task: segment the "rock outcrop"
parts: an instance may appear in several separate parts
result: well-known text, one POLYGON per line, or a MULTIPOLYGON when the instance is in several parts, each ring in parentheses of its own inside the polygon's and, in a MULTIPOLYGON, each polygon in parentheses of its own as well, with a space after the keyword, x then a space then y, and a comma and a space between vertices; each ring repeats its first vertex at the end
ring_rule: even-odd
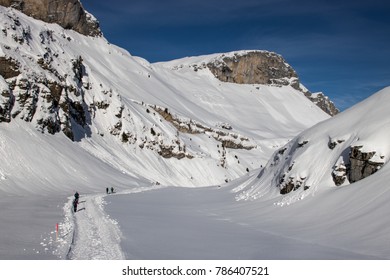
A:
POLYGON ((242 84, 262 84, 285 85, 290 85, 299 90, 299 80, 297 75, 293 68, 285 62, 285 60, 279 55, 275 53, 266 51, 249 51, 251 52, 238 53, 233 56, 227 56, 213 62, 207 64, 207 66, 214 75, 221 81, 242 84))
POLYGON ((1 57, 0 55, 0 76, 1 76, 5 79, 6 79, 18 76, 20 73, 18 65, 12 58, 1 57))
POLYGON ((375 151, 366 152, 361 150, 363 146, 352 146, 349 156, 350 158, 350 166, 348 170, 348 176, 350 183, 356 182, 369 176, 373 174, 379 170, 384 163, 385 162, 379 162, 374 160, 375 151))
MULTIPOLYGON (((327 153, 332 153, 338 150, 338 159, 333 166, 330 174, 336 186, 340 186, 354 183, 370 176, 378 171, 386 163, 385 156, 373 149, 374 145, 370 145, 371 149, 356 144, 350 145, 344 148, 342 146, 346 141, 341 138, 329 139, 327 146, 329 149, 327 153)), ((296 163, 293 159, 295 154, 299 154, 299 149, 304 149, 306 145, 310 146, 309 141, 300 141, 296 140, 278 151, 274 156, 273 160, 270 165, 270 168, 281 164, 284 166, 274 176, 281 194, 286 194, 297 190, 303 186, 305 191, 311 187, 306 183, 307 176, 298 176, 299 173, 303 174, 307 173, 293 169, 296 163)))
POLYGON ((320 108, 328 114, 333 116, 340 112, 334 105, 332 101, 322 93, 313 94, 301 85, 299 78, 295 70, 285 61, 283 57, 273 52, 263 51, 244 51, 235 53, 232 55, 224 55, 207 64, 208 69, 212 72, 215 77, 224 82, 228 82, 240 84, 259 84, 281 86, 290 86, 300 91, 309 99, 320 108))
POLYGON ((332 176, 332 178, 336 186, 341 186, 346 180, 348 176, 347 171, 348 170, 343 161, 342 161, 338 163, 333 167, 332 176))
POLYGON ((321 92, 317 93, 312 93, 308 92, 304 94, 310 99, 310 100, 324 111, 330 115, 333 116, 339 113, 341 111, 339 111, 331 100, 321 92))
POLYGON ((91 36, 101 36, 101 32, 98 21, 91 15, 84 10, 79 0, 0 0, 0 5, 17 9, 29 16, 50 23, 56 23, 65 28, 66 29, 72 29, 84 35, 91 36))
POLYGON ((377 151, 369 151, 371 152, 362 151, 363 146, 352 146, 348 148, 349 152, 344 160, 341 155, 339 161, 334 167, 332 173, 332 177, 334 182, 336 186, 342 185, 348 179, 349 183, 353 183, 361 180, 373 174, 379 170, 384 164, 383 157, 375 158, 377 151), (346 161, 348 164, 343 163, 345 159, 346 161))

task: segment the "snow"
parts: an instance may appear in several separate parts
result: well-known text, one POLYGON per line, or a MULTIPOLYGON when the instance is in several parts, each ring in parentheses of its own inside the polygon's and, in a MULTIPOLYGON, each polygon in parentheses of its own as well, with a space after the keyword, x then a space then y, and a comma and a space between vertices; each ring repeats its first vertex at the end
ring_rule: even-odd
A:
MULTIPOLYGON (((234 259, 238 260, 253 259, 371 259, 375 257, 358 253, 350 250, 314 242, 308 238, 300 238, 289 233, 287 229, 283 232, 275 229, 276 223, 270 222, 275 218, 286 216, 281 213, 275 213, 271 217, 269 212, 274 206, 263 207, 257 210, 267 210, 266 214, 259 211, 255 214, 248 212, 259 205, 235 202, 230 192, 214 187, 205 189, 196 189, 170 188, 144 193, 108 197, 107 212, 118 221, 124 236, 122 240, 122 248, 127 252, 126 259, 190 260, 202 259, 209 260, 218 259, 225 260, 234 259)), ((281 224, 287 222, 284 217, 281 224)), ((288 227, 295 226, 289 222, 288 227)))
POLYGON ((296 180, 300 177, 303 184, 311 188, 306 191, 301 188, 297 191, 287 196, 290 201, 298 200, 303 196, 314 195, 319 189, 333 186, 331 175, 334 166, 343 158, 346 164, 350 146, 362 146, 361 151, 370 152, 376 152, 371 161, 387 163, 390 156, 388 142, 390 138, 389 127, 389 115, 387 105, 390 101, 390 88, 388 87, 376 93, 365 101, 334 117, 318 124, 298 135, 284 147, 275 152, 262 172, 261 180, 251 179, 255 181, 250 188, 240 194, 241 198, 248 199, 264 196, 271 197, 279 196, 279 181, 283 176, 296 180), (336 144, 332 150, 329 146, 330 141, 336 144))
MULTIPOLYGON (((387 202, 390 198, 386 183, 390 180, 389 157, 389 87, 358 105, 331 119, 298 91, 288 86, 240 85, 220 82, 205 67, 195 70, 193 66, 234 53, 212 55, 153 64, 99 38, 86 37, 52 24, 34 20, 12 10, 0 7, 0 24, 8 33, 1 32, 0 55, 16 57, 24 72, 18 79, 40 76, 58 79, 35 63, 49 49, 58 55, 53 66, 59 75, 66 76, 66 83, 73 85, 71 60, 82 56, 86 74, 83 79, 85 104, 110 104, 107 108, 96 110, 91 116, 90 130, 80 130, 74 143, 61 132, 53 135, 37 130, 37 119, 47 116, 44 103, 38 104, 42 108, 30 123, 16 117, 9 123, 0 122, 0 259, 390 259, 389 238, 390 228, 387 222, 390 210, 387 202), (377 173, 352 185, 334 186, 331 177, 332 170, 349 145, 361 145, 368 150, 374 149, 385 164, 377 173), (200 125, 215 131, 192 134, 180 132, 154 110, 154 106, 165 108, 184 125, 200 125), (302 179, 310 188, 305 192, 303 188, 284 196, 280 195, 276 182, 291 167, 289 175, 302 179), (162 158, 150 142, 179 143, 174 151, 184 146, 193 159, 162 158), (221 143, 214 138, 216 131, 227 134, 232 139, 241 138, 256 148, 250 150, 226 149, 223 159, 221 143), (118 135, 109 134, 118 121, 117 115, 123 108, 121 132, 134 133, 134 143, 124 144, 118 135), (31 33, 28 44, 19 44, 11 37, 27 26, 31 33), (71 201, 75 191, 81 193, 79 211, 71 213, 71 201), (331 152, 328 147, 329 139, 342 140, 331 152), (38 35, 52 30, 53 41, 38 35), (117 193, 106 195, 105 187, 114 187, 117 193), (20 27, 12 27, 14 16, 19 17, 20 27), (56 224, 60 224, 58 236, 55 231, 56 224), (277 156, 284 149, 284 156, 277 156)), ((6 80, 0 78, 0 89, 7 88, 6 80)))
MULTIPOLYGON (((77 215, 74 215, 74 228, 71 246, 66 256, 69 259, 84 259, 88 260, 99 259, 110 259, 108 260, 124 259, 123 253, 119 245, 121 235, 120 231, 115 222, 108 217, 104 212, 103 196, 99 195, 94 196, 88 196, 79 200, 77 215)), ((67 210, 67 214, 74 212, 67 210)))
MULTIPOLYGON (((0 12, 8 14, 0 19, 8 35, 1 33, 2 39, 1 49, 7 55, 16 58, 24 71, 17 79, 30 79, 37 76, 56 81, 61 84, 56 75, 66 78, 66 84, 79 87, 75 81, 71 62, 81 58, 86 72, 82 79, 83 95, 77 96, 71 92, 69 98, 87 104, 105 104, 104 109, 91 109, 91 124, 84 130, 80 128, 75 137, 82 154, 86 152, 125 173, 135 177, 141 177, 150 182, 159 182, 166 185, 191 186, 207 186, 234 179, 245 174, 247 169, 252 170, 265 163, 277 145, 284 144, 298 133, 318 122, 329 117, 312 103, 300 92, 290 87, 274 87, 258 85, 240 85, 219 82, 207 68, 196 72, 191 68, 171 70, 172 62, 152 64, 141 58, 131 56, 127 51, 108 43, 104 37, 98 38, 85 37, 71 30, 65 30, 54 24, 49 24, 34 20, 16 11, 0 7, 0 12), (246 138, 253 147, 251 154, 244 150, 227 150, 226 155, 227 164, 224 169, 221 165, 221 142, 212 139, 213 134, 205 133, 188 135, 180 133, 154 110, 154 106, 168 109, 175 118, 186 121, 183 125, 193 123, 225 133, 230 132, 230 140, 235 136, 246 138), (177 153, 179 143, 181 148, 185 147, 193 159, 163 159, 155 152, 158 148, 157 143, 174 146, 177 153), (52 61, 50 65, 54 70, 46 71, 35 62, 48 54, 52 61), (132 144, 124 145, 121 141, 122 133, 130 133, 132 144), (22 45, 12 38, 23 38, 24 31, 29 30, 29 36, 22 45), (219 127, 221 123, 227 123, 232 129, 228 131, 219 127), (150 134, 151 128, 158 133, 158 137, 150 134), (15 27, 15 19, 19 23, 15 27)), ((39 100, 37 111, 31 121, 32 126, 39 126, 39 121, 45 118, 57 118, 51 114, 50 105, 39 100)), ((17 118, 27 118, 26 109, 22 109, 17 118)), ((65 119, 64 112, 59 109, 58 116, 61 120, 65 119)), ((15 103, 14 110, 18 110, 19 103, 15 103)), ((187 64, 192 62, 189 57, 187 64)), ((9 189, 7 185, 2 190, 9 189)))

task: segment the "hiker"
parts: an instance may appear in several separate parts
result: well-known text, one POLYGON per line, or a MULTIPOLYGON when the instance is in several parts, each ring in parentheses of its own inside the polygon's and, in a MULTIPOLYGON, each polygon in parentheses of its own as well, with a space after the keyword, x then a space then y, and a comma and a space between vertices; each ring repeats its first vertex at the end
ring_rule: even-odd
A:
POLYGON ((73 204, 74 213, 75 212, 77 212, 77 208, 79 196, 79 193, 76 191, 74 195, 74 199, 72 204, 73 204))
POLYGON ((74 212, 77 212, 78 199, 75 198, 73 201, 73 206, 74 212))
POLYGON ((107 186, 106 190, 106 194, 109 194, 109 188, 107 186))
POLYGON ((111 187, 111 193, 114 193, 114 189, 115 188, 111 187))

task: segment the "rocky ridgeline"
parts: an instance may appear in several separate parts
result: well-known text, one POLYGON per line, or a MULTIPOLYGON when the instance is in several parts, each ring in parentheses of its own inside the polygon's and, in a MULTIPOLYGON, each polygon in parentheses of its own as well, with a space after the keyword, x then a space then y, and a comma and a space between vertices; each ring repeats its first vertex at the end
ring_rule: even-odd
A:
POLYGON ((322 93, 321 92, 317 93, 313 93, 313 94, 307 91, 303 91, 307 98, 308 98, 315 104, 328 114, 331 116, 333 116, 339 113, 339 111, 335 106, 333 102, 326 96, 322 93))
POLYGON ((84 10, 79 0, 0 0, 0 5, 17 9, 29 16, 50 23, 56 23, 66 29, 72 29, 84 35, 91 36, 101 36, 101 32, 98 21, 91 15, 84 10))
POLYGON ((250 51, 246 52, 238 52, 233 55, 223 55, 208 63, 207 64, 207 68, 213 73, 215 77, 224 82, 228 82, 240 84, 258 84, 280 86, 290 86, 301 91, 314 103, 324 111, 332 116, 338 113, 339 111, 328 97, 324 96, 322 93, 318 94, 313 94, 303 87, 301 86, 300 81, 296 72, 283 58, 283 57, 275 53, 266 51, 250 51))
POLYGON ((0 122, 11 122, 17 118, 33 124, 40 132, 54 134, 62 132, 73 141, 78 141, 85 137, 90 137, 93 131, 103 137, 110 135, 116 138, 126 145, 154 151, 164 158, 191 158, 195 156, 188 152, 185 144, 178 133, 197 134, 209 133, 210 137, 221 143, 221 166, 226 165, 226 149, 251 149, 257 147, 249 139, 231 132, 231 127, 227 124, 221 124, 219 129, 214 129, 207 126, 182 117, 178 117, 164 108, 135 101, 135 106, 139 106, 139 110, 149 112, 144 120, 123 104, 119 93, 101 82, 92 82, 89 64, 84 61, 82 56, 69 57, 69 53, 63 51, 64 46, 76 40, 69 34, 60 29, 51 30, 46 27, 39 29, 33 29, 15 13, 9 12, 7 20, 0 30, 0 38, 2 42, 0 46, 0 122), (172 124, 176 131, 168 133, 158 126, 164 120, 172 124), (37 49, 35 54, 30 52, 32 46, 37 49))

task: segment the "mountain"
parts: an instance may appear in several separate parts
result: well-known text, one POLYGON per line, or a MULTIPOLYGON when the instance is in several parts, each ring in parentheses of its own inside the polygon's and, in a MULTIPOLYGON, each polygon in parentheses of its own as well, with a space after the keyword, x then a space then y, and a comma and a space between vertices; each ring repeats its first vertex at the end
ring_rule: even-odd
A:
MULTIPOLYGON (((49 138, 44 135, 56 135, 70 139, 59 150, 78 149, 106 163, 117 172, 128 174, 132 178, 142 178, 153 183, 193 186, 219 184, 232 180, 264 164, 275 149, 305 129, 330 117, 307 99, 294 72, 278 54, 262 51, 244 51, 188 58, 169 62, 152 64, 141 58, 132 56, 126 51, 109 43, 103 36, 86 36, 71 29, 33 19, 14 9, 0 6, 1 20, 0 114, 1 128, 19 126, 21 130, 35 129, 43 134, 37 148, 39 150, 49 138), (240 57, 253 67, 255 61, 259 59, 266 63, 268 58, 277 62, 263 68, 270 67, 277 75, 268 77, 263 84, 240 84, 222 81, 216 78, 212 66, 223 65, 228 57, 240 57), (289 72, 292 77, 282 77, 289 72)), ((20 176, 11 165, 1 167, 3 174, 8 174, 5 184, 20 176)), ((30 170, 39 178, 48 175, 42 168, 43 162, 32 165, 30 170)), ((58 174, 69 174, 69 168, 65 164, 59 167, 58 174)), ((42 152, 46 161, 52 161, 46 150, 42 152)), ((75 155, 69 154, 69 162, 73 162, 75 155)), ((28 0, 21 7, 26 10, 28 0)), ((22 158, 27 156, 21 153, 16 156, 22 158)), ((53 179, 48 185, 55 184, 57 180, 53 179)), ((22 178, 23 184, 30 184, 22 178)), ((28 159, 20 162, 28 164, 28 159)))
MULTIPOLYGON (((316 125, 306 130, 297 136, 284 146, 276 151, 263 169, 257 175, 250 179, 249 187, 239 195, 243 198, 275 197, 284 195, 284 200, 290 203, 320 192, 325 188, 336 188, 351 185, 351 192, 355 183, 368 177, 378 172, 385 177, 387 168, 390 155, 388 144, 390 138, 388 105, 390 101, 390 88, 388 87, 378 92, 362 102, 330 119, 316 125)), ((377 185, 372 191, 383 191, 387 186, 377 185)))
MULTIPOLYGON (((390 213, 387 183, 390 179, 388 109, 390 89, 386 88, 358 105, 331 118, 332 103, 321 93, 312 94, 301 84, 296 73, 280 55, 267 51, 251 50, 184 58, 173 61, 153 64, 109 43, 98 31, 95 35, 76 30, 78 20, 64 26, 57 16, 56 24, 47 19, 27 17, 29 2, 41 11, 46 9, 38 3, 58 4, 58 15, 77 1, 3 1, 16 8, 0 6, 0 210, 0 259, 326 259, 368 259, 389 258, 388 238, 390 230, 387 218, 390 213), (80 192, 79 210, 74 214, 71 209, 74 191, 80 192), (116 193, 106 194, 106 187, 114 187, 116 193), (186 186, 205 186, 201 188, 181 188, 186 186), (319 108, 322 104, 329 114, 319 108)), ((88 13, 78 8, 79 14, 88 13)))
POLYGON ((66 29, 71 29, 88 36, 101 36, 102 34, 97 20, 90 14, 84 10, 79 0, 59 0, 55 1, 47 0, 0 0, 0 5, 6 7, 11 7, 19 10, 25 14, 37 19, 50 23, 56 23, 66 29))
POLYGON ((311 101, 328 114, 332 116, 336 115, 339 111, 331 100, 322 93, 318 93, 312 94, 307 88, 302 85, 296 72, 284 59, 281 55, 269 51, 251 50, 246 50, 227 53, 181 59, 166 64, 171 65, 172 68, 185 65, 189 67, 193 67, 194 71, 207 68, 219 81, 239 84, 262 85, 270 85, 278 87, 286 86, 290 86, 295 89, 302 92, 311 101))

